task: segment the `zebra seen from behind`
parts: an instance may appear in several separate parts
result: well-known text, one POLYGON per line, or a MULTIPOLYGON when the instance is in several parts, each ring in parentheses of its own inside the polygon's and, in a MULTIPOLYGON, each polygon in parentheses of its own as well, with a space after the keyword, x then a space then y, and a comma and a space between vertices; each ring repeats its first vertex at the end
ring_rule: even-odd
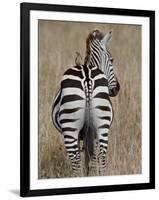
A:
POLYGON ((52 112, 52 119, 55 126, 64 137, 64 141, 66 149, 72 164, 72 168, 75 174, 80 175, 83 171, 81 165, 80 144, 80 140, 83 140, 85 155, 85 163, 87 174, 88 174, 90 167, 89 162, 95 163, 98 161, 99 174, 103 174, 106 167, 106 157, 108 145, 108 134, 113 118, 113 108, 109 96, 116 96, 120 88, 119 83, 114 73, 113 66, 113 60, 111 55, 107 48, 111 36, 111 32, 109 32, 104 36, 100 31, 96 30, 90 33, 86 41, 86 55, 84 64, 70 68, 65 72, 61 82, 61 86, 54 100, 52 112), (95 150, 97 147, 98 151, 95 150))

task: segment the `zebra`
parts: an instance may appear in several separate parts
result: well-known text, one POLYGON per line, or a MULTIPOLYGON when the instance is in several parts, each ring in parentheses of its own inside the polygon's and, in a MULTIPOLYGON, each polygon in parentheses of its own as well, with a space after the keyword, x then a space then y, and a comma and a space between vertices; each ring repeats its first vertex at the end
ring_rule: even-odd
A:
POLYGON ((108 133, 113 120, 113 110, 110 98, 117 95, 120 89, 120 85, 113 69, 113 59, 107 47, 112 35, 111 31, 104 35, 98 30, 93 30, 88 36, 86 40, 86 54, 83 66, 80 64, 68 69, 64 74, 61 82, 61 86, 57 94, 56 94, 52 108, 52 120, 54 125, 57 129, 64 137, 64 144, 72 165, 72 169, 74 173, 79 175, 83 173, 83 170, 81 165, 80 144, 80 140, 83 140, 83 144, 85 153, 85 167, 87 175, 89 174, 90 162, 94 163, 99 159, 99 174, 103 174, 105 172, 106 164, 106 157, 108 145, 108 133), (96 153, 95 148, 98 147, 98 156, 96 153))

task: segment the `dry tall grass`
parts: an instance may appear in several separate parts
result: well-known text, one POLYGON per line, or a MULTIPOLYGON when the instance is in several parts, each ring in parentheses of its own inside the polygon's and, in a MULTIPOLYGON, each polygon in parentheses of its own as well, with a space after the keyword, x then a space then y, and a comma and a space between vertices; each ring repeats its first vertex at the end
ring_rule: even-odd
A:
POLYGON ((60 81, 65 70, 74 65, 75 56, 75 52, 78 51, 85 57, 85 40, 91 30, 98 29, 105 33, 111 30, 113 33, 112 39, 109 46, 110 51, 114 59, 114 70, 117 76, 121 86, 118 96, 111 99, 115 115, 113 123, 109 135, 108 162, 106 175, 136 174, 141 173, 142 166, 141 165, 141 27, 133 25, 102 24, 92 23, 61 22, 51 21, 44 21, 40 20, 39 23, 39 156, 39 178, 67 177, 71 177, 72 172, 70 169, 70 164, 64 148, 62 135, 53 127, 51 119, 51 110, 53 99, 60 85, 60 81))

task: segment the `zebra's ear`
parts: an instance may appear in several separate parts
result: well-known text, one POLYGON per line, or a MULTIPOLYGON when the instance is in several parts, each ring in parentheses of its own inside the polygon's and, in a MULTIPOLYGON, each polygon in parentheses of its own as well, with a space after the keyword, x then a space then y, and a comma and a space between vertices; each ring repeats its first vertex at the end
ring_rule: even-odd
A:
POLYGON ((101 41, 103 45, 107 45, 109 41, 110 41, 112 36, 112 32, 111 31, 109 32, 105 35, 101 41))

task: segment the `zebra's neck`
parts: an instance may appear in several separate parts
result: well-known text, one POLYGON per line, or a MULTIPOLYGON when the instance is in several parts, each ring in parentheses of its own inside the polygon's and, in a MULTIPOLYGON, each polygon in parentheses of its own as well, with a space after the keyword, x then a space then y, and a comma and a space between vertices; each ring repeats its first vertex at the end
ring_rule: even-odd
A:
POLYGON ((104 58, 105 60, 104 55, 101 55, 103 54, 98 52, 98 56, 94 51, 92 51, 89 56, 89 58, 86 65, 88 66, 89 65, 93 66, 94 69, 98 69, 96 68, 100 69, 103 73, 105 73, 104 62, 104 58))

